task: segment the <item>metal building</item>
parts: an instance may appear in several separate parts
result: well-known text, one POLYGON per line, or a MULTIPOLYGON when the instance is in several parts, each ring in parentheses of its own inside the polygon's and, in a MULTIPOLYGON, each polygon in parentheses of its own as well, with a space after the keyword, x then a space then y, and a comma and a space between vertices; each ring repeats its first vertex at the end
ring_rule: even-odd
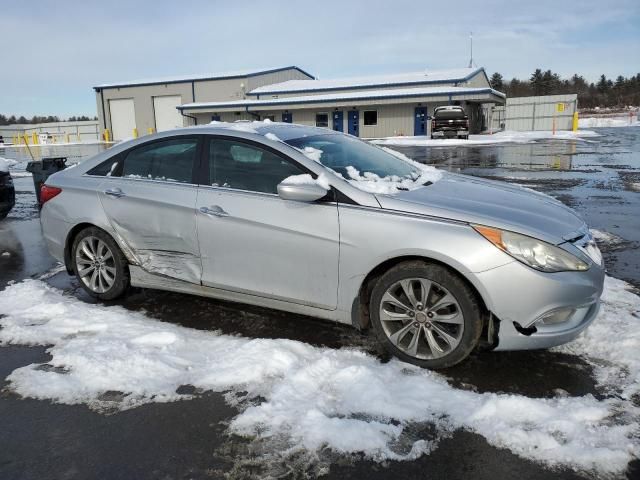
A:
POLYGON ((108 131, 115 141, 149 133, 188 125, 190 121, 176 108, 183 104, 201 101, 236 101, 244 99, 248 92, 265 85, 298 79, 313 79, 314 77, 296 66, 277 68, 168 78, 106 84, 95 86, 98 115, 101 129, 108 131))
POLYGON ((491 120, 491 126, 494 131, 502 129, 518 131, 529 131, 542 130, 546 131, 557 130, 574 130, 574 118, 577 113, 577 94, 566 94, 564 95, 554 95, 507 98, 506 105, 495 107, 486 114, 491 120))
POLYGON ((266 119, 325 127, 366 138, 372 138, 399 135, 430 135, 430 117, 437 106, 453 104, 462 105, 469 116, 471 133, 477 133, 488 128, 487 119, 484 114, 489 106, 505 104, 505 95, 491 88, 484 68, 466 68, 445 71, 431 71, 329 80, 318 80, 310 78, 294 79, 272 84, 268 84, 248 90, 245 97, 231 100, 208 99, 185 103, 176 108, 184 115, 188 115, 192 124, 204 124, 213 120, 228 121, 266 119))

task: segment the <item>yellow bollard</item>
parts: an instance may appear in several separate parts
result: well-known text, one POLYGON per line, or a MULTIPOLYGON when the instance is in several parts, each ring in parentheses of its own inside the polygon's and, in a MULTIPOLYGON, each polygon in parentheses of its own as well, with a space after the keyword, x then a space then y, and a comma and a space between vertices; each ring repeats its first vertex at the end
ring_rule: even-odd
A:
POLYGON ((32 134, 32 142, 35 146, 38 142, 38 138, 36 133, 35 130, 32 134))
POLYGON ((66 143, 70 143, 70 136, 68 132, 66 135, 66 143))
POLYGON ((154 129, 151 127, 149 127, 147 131, 149 135, 153 134, 154 133, 154 129))
POLYGON ((110 142, 110 133, 109 129, 105 129, 104 134, 104 139, 106 142, 110 142))
POLYGON ((27 133, 23 134, 25 145, 28 145, 28 136, 25 134, 27 133))
POLYGON ((578 130, 578 111, 574 112, 573 116, 572 131, 575 132, 578 130))
POLYGON ((135 128, 133 130, 133 138, 138 138, 138 130, 139 129, 135 128))

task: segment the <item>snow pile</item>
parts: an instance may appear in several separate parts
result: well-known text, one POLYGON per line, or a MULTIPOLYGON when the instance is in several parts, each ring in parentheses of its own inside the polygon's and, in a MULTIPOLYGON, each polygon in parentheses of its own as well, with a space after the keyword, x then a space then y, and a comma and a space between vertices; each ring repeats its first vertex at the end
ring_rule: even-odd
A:
POLYGON ((315 179, 309 174, 301 174, 287 177, 281 182, 282 184, 297 185, 317 185, 327 190, 331 189, 328 176, 324 174, 319 175, 317 179, 315 179))
POLYGON ((623 242, 624 239, 616 235, 609 232, 597 230, 598 229, 591 229, 590 231, 595 239, 599 244, 613 245, 617 245, 623 242))
POLYGON ((384 364, 364 352, 352 349, 317 348, 301 342, 278 339, 251 339, 196 330, 157 321, 137 312, 82 302, 34 279, 10 286, 0 293, 0 343, 51 345, 52 359, 47 366, 31 365, 17 369, 8 377, 9 387, 20 395, 72 404, 85 403, 94 408, 130 408, 149 402, 167 402, 190 397, 176 392, 180 386, 188 384, 197 389, 231 393, 224 397, 242 410, 231 422, 230 431, 278 444, 282 457, 308 452, 310 456, 327 448, 340 453, 359 452, 376 461, 413 459, 436 447, 432 441, 417 439, 404 446, 399 440, 405 430, 422 421, 434 425, 441 437, 460 427, 481 434, 492 444, 539 462, 606 474, 623 472, 628 462, 640 454, 638 409, 626 398, 640 390, 637 377, 640 366, 637 353, 640 298, 626 291, 625 283, 608 278, 603 313, 586 337, 567 347, 569 351, 592 359, 603 385, 612 380, 624 396, 599 400, 591 396, 536 399, 519 395, 480 393, 452 388, 443 376, 394 360, 384 364), (122 392, 121 401, 105 399, 106 392, 122 392), (614 378, 607 374, 612 365, 626 374, 614 378), (599 359, 608 363, 602 368, 599 359))
POLYGON ((411 178, 405 178, 394 176, 381 177, 371 172, 366 172, 362 173, 352 166, 347 166, 348 181, 353 185, 362 190, 376 194, 394 194, 401 190, 413 190, 422 186, 429 182, 434 183, 442 178, 443 174, 434 167, 416 162, 403 154, 389 148, 383 147, 386 152, 412 165, 419 173, 411 178))
POLYGON ((599 116, 579 118, 578 122, 579 128, 591 128, 614 127, 619 127, 640 126, 640 123, 636 114, 630 117, 628 115, 622 115, 615 117, 607 117, 599 116))
POLYGON ((596 132, 585 130, 575 132, 567 131, 557 131, 554 136, 553 131, 529 131, 525 132, 515 131, 501 131, 491 135, 487 134, 475 135, 470 135, 468 140, 458 139, 431 139, 425 136, 403 136, 369 140, 374 144, 383 145, 412 146, 439 146, 443 147, 452 146, 466 146, 489 145, 508 143, 531 143, 542 140, 567 140, 586 141, 585 137, 595 137, 599 136, 596 132))
POLYGON ((302 150, 301 151, 306 157, 317 162, 320 162, 321 156, 323 152, 322 150, 307 146, 302 150))
POLYGON ((282 140, 274 134, 270 132, 266 134, 265 133, 265 137, 270 140, 278 142, 282 142, 282 140))
POLYGON ((0 157, 0 172, 9 172, 10 167, 11 167, 17 163, 15 160, 9 159, 2 157, 0 157))
POLYGON ((557 348, 557 350, 584 356, 594 365, 598 384, 610 393, 618 395, 627 400, 640 393, 640 297, 631 292, 628 283, 607 276, 602 298, 603 306, 598 318, 579 338, 568 344, 557 348))

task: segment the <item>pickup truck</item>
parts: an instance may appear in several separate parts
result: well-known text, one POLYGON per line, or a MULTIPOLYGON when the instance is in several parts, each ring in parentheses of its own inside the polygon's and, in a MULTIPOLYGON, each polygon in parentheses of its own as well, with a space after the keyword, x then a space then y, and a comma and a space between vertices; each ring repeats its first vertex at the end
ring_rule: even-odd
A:
POLYGON ((469 121, 464 109, 460 106, 445 106, 434 109, 434 115, 431 124, 431 139, 440 138, 453 138, 468 139, 469 135, 469 121))

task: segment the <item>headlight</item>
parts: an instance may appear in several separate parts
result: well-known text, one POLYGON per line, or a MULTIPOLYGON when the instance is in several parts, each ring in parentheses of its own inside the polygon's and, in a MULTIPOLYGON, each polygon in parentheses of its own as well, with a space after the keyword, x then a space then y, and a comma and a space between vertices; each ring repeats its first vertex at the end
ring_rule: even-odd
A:
POLYGON ((575 256, 555 246, 528 236, 484 226, 474 225, 474 229, 493 244, 519 261, 537 270, 547 272, 574 271, 584 271, 589 269, 589 265, 575 256))

